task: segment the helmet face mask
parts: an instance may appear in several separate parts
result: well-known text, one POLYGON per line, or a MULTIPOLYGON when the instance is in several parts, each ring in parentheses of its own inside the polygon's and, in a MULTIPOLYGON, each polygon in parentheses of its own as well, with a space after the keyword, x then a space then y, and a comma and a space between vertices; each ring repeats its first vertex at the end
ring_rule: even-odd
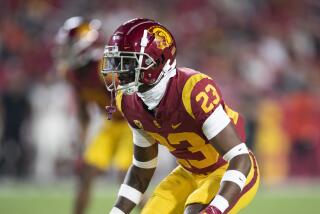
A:
POLYGON ((143 71, 151 68, 156 65, 156 63, 151 56, 146 53, 134 52, 118 51, 118 46, 106 46, 104 52, 102 67, 102 75, 105 76, 111 75, 112 82, 110 85, 106 84, 109 91, 115 89, 116 91, 121 90, 127 94, 131 94, 137 91, 139 86, 143 84, 139 80, 141 75, 143 75, 143 71), (119 86, 116 86, 116 80, 118 80, 119 86), (140 62, 144 62, 143 64, 140 62))

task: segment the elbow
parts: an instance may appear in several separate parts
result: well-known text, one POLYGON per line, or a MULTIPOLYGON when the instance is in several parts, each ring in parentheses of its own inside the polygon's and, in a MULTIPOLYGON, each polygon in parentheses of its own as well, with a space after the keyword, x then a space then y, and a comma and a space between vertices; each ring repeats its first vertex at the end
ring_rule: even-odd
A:
POLYGON ((246 176, 248 175, 252 166, 252 164, 249 154, 248 155, 244 155, 244 166, 245 170, 244 168, 244 174, 245 172, 246 176))
POLYGON ((249 173, 252 165, 251 160, 249 154, 244 154, 233 158, 230 162, 230 168, 238 170, 242 172, 247 176, 249 173))

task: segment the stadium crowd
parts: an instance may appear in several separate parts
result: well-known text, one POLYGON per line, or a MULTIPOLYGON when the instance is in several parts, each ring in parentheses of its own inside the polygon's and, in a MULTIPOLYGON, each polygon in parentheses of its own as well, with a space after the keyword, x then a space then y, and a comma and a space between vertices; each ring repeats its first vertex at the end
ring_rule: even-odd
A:
POLYGON ((153 18, 166 25, 175 36, 178 48, 178 63, 195 68, 214 77, 224 92, 227 101, 247 118, 248 144, 257 154, 265 183, 279 183, 290 176, 301 177, 320 177, 320 75, 320 2, 309 0, 251 0, 237 1, 209 0, 199 1, 187 0, 139 1, 93 0, 89 1, 33 0, 3 0, 0 9, 0 153, 0 177, 11 175, 20 178, 26 178, 38 173, 40 179, 52 174, 71 175, 70 167, 73 161, 77 132, 76 106, 72 99, 72 91, 68 85, 55 77, 53 49, 55 33, 67 17, 79 15, 102 19, 105 39, 111 34, 117 25, 130 18, 139 17, 153 18))

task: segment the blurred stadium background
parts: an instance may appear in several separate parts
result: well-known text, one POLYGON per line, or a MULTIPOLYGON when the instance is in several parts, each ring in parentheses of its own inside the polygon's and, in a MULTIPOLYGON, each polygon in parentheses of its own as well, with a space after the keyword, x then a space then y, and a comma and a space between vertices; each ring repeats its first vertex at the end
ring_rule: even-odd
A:
MULTIPOLYGON (((214 77, 220 86, 228 103, 236 109, 244 114, 247 120, 248 144, 257 155, 263 180, 261 187, 255 200, 243 213, 255 214, 274 213, 288 214, 301 213, 315 214, 320 212, 320 35, 320 2, 316 0, 166 0, 160 1, 74 0, 1 0, 0 5, 0 193, 0 214, 48 214, 53 213, 66 214, 71 212, 74 189, 75 168, 79 147, 78 121, 76 117, 77 107, 74 102, 72 89, 65 81, 49 78, 55 73, 52 52, 56 32, 67 18, 78 15, 102 20, 105 39, 109 36, 120 23, 135 17, 144 17, 156 19, 169 28, 176 38, 178 49, 178 65, 194 68, 214 77)), ((117 187, 113 170, 100 178, 97 184, 89 213, 106 213, 111 208, 117 187)), ((154 183, 161 179, 169 169, 161 166, 154 183)), ((163 152, 164 160, 167 154, 163 152)))

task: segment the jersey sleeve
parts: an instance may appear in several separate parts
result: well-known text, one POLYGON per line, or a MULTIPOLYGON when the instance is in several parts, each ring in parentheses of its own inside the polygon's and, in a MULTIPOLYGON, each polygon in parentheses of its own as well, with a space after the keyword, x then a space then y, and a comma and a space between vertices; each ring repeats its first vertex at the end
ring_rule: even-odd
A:
POLYGON ((220 91, 212 79, 206 75, 200 73, 192 76, 187 80, 183 89, 182 96, 184 106, 189 115, 195 120, 197 125, 201 126, 203 132, 207 139, 211 139, 214 137, 228 125, 230 121, 230 119, 225 111, 223 107, 223 103, 221 93, 220 91))
POLYGON ((133 143, 138 146, 141 147, 148 147, 152 146, 155 142, 148 134, 143 131, 144 130, 134 128, 130 126, 130 127, 132 131, 133 137, 133 143))

